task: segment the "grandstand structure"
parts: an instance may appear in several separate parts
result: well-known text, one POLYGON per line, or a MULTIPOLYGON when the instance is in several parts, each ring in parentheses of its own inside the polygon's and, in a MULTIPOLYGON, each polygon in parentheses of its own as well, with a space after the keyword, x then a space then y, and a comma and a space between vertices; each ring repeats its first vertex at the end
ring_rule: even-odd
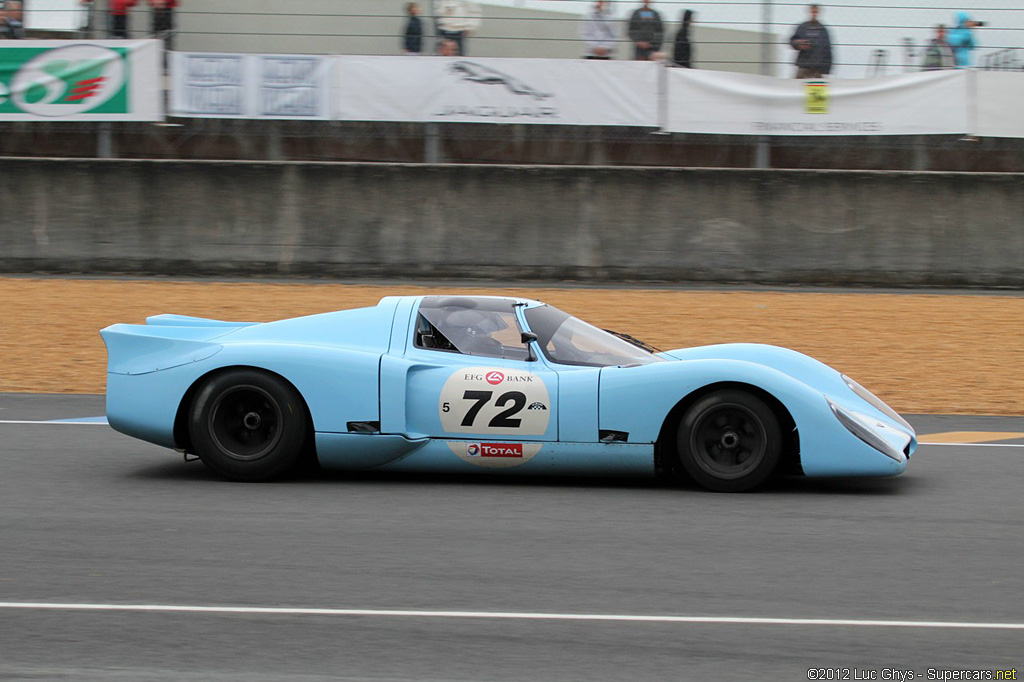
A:
MULTIPOLYGON (((391 55, 400 53, 399 38, 405 22, 405 0, 179 0, 175 46, 176 50, 231 53, 391 55)), ((1024 13, 1018 0, 908 0, 892 5, 850 3, 824 4, 824 21, 832 35, 835 58, 833 78, 869 78, 921 70, 924 49, 940 22, 951 28, 962 9, 986 24, 977 33, 976 66, 985 69, 1020 70, 1024 35, 1024 13)), ((775 0, 655 0, 654 6, 666 20, 666 49, 677 31, 681 13, 688 8, 698 12, 693 31, 697 69, 792 77, 793 54, 787 43, 794 27, 806 18, 806 3, 775 0)), ((593 0, 477 0, 484 14, 481 31, 470 39, 469 57, 579 58, 584 51, 578 28, 593 0)), ((107 36, 104 12, 111 0, 92 0, 91 13, 84 10, 81 0, 24 0, 29 37, 60 38, 76 32, 78 37, 103 38, 107 36), (76 31, 88 23, 89 31, 76 31)), ((640 0, 607 0, 621 26, 622 43, 615 58, 629 59, 632 49, 625 36, 626 19, 640 0)), ((142 2, 131 11, 130 37, 147 37, 151 23, 149 6, 142 2)), ((428 36, 427 45, 433 48, 433 0, 420 0, 428 36)))
MULTIPOLYGON (((864 134, 841 136, 736 134, 661 125, 685 108, 662 97, 656 122, 646 126, 591 125, 524 125, 513 122, 425 122, 418 119, 256 120, 176 116, 172 107, 167 120, 155 122, 34 120, 0 120, 0 156, 43 156, 226 159, 544 164, 1013 171, 1024 170, 1024 137, 946 130, 900 135, 871 134, 878 127, 863 127, 864 134)), ((180 0, 174 47, 179 54, 274 55, 341 55, 337 59, 399 55, 406 0, 180 0)), ((657 93, 684 74, 720 83, 766 74, 792 84, 791 54, 785 36, 805 5, 767 1, 763 3, 723 3, 714 11, 705 1, 693 35, 697 48, 696 70, 660 69, 657 93), (758 25, 758 10, 773 5, 775 14, 758 25), (758 32, 760 24, 774 31, 758 32)), ((557 69, 582 67, 581 14, 591 0, 494 0, 479 3, 484 11, 481 30, 469 39, 469 58, 547 58, 565 60, 557 69)), ((84 12, 79 0, 25 0, 31 38, 107 38, 103 12, 110 0, 94 0, 92 11, 84 12)), ((1018 37, 1011 20, 1024 19, 1024 11, 988 8, 997 28, 986 29, 984 51, 977 56, 980 70, 1020 71, 1018 37)), ((829 7, 841 36, 852 37, 857 21, 890 22, 889 31, 926 33, 933 16, 946 16, 944 7, 918 8, 900 26, 868 8, 829 7), (844 18, 841 11, 862 13, 844 18)), ((855 61, 843 64, 845 79, 918 73, 912 59, 897 61, 893 52, 888 71, 855 61)), ((1015 80, 1005 82, 1009 87, 991 92, 974 104, 987 110, 1017 110, 1022 100, 1015 80)), ((630 68, 631 46, 625 37, 625 16, 639 3, 625 0, 612 4, 622 24, 622 43, 616 55, 617 68, 630 68)), ((148 38, 151 15, 146 3, 133 9, 129 31, 132 38, 148 38)), ((654 4, 668 19, 677 19, 682 2, 660 0, 654 4)), ((432 1, 422 0, 428 45, 433 43, 432 1)), ((943 101, 934 111, 948 113, 968 99, 957 96, 943 101)), ((668 22, 666 50, 679 24, 668 22)), ((170 93, 174 68, 160 81, 170 93)), ((840 54, 849 55, 851 46, 844 43, 840 54)), ((932 5, 946 0, 919 0, 932 5)))
MULTIPOLYGON (((175 49, 192 52, 391 55, 401 54, 400 36, 404 28, 406 0, 290 0, 286 3, 263 0, 205 0, 201 3, 185 0, 177 13, 175 49)), ((476 57, 505 57, 580 58, 583 54, 583 44, 579 37, 581 12, 542 10, 509 3, 479 2, 483 13, 482 29, 468 40, 468 55, 476 57)), ((775 64, 761 65, 765 45, 779 42, 778 35, 697 24, 692 31, 697 50, 696 66, 705 69, 774 75, 775 64)), ((62 30, 86 24, 78 0, 34 0, 49 3, 54 9, 31 14, 29 28, 51 37, 51 27, 62 30)), ((140 5, 131 12, 130 36, 146 38, 151 21, 149 7, 140 5)), ((625 35, 628 13, 626 4, 614 10, 621 25, 622 43, 616 51, 615 59, 630 59, 633 49, 625 35)), ((95 0, 89 38, 105 37, 101 13, 107 0, 95 0)), ((435 46, 431 0, 421 0, 428 50, 435 46)), ((679 25, 674 10, 662 12, 666 21, 666 50, 670 50, 679 25)), ((570 3, 584 9, 589 2, 570 3)))

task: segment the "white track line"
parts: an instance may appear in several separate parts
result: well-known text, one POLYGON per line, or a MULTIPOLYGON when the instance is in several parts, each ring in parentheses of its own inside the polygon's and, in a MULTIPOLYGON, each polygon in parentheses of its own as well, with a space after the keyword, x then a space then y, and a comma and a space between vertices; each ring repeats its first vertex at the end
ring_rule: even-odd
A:
POLYGON ((0 609, 109 612, 201 613, 226 615, 235 614, 291 616, 403 617, 408 618, 561 621, 578 621, 707 624, 818 626, 897 627, 902 628, 1013 630, 1024 630, 1024 623, 995 623, 975 622, 800 618, 787 618, 645 615, 462 611, 437 611, 360 609, 217 606, 196 606, 145 604, 51 603, 42 602, 0 602, 0 609))

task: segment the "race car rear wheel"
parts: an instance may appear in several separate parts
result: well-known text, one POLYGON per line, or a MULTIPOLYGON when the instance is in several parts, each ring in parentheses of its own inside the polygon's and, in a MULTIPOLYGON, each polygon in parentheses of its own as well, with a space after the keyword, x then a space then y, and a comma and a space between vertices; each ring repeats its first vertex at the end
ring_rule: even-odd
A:
POLYGON ((728 389, 714 392, 700 398, 685 413, 680 421, 677 437, 677 449, 682 467, 698 483, 709 489, 724 492, 737 492, 751 489, 761 484, 770 477, 778 465, 782 443, 781 433, 778 421, 771 409, 759 398, 742 390, 728 389))
POLYGON ((193 448, 202 461, 213 471, 228 479, 240 481, 264 481, 280 477, 298 462, 307 436, 307 420, 305 404, 297 391, 289 384, 275 375, 251 369, 236 369, 212 376, 200 389, 193 404, 189 421, 189 431, 193 448))

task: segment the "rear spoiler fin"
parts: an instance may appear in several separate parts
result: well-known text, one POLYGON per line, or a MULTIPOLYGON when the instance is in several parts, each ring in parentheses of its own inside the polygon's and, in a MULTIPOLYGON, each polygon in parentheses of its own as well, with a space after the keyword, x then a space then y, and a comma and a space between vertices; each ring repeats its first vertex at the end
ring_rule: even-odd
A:
POLYGON ((171 326, 194 327, 234 327, 238 328, 260 324, 253 322, 234 322, 171 314, 162 314, 160 315, 151 316, 146 319, 146 324, 152 326, 171 326))
POLYGON ((200 361, 211 357, 220 351, 222 346, 212 340, 234 330, 234 328, 216 327, 152 326, 148 325, 115 324, 100 331, 108 351, 108 372, 118 374, 144 374, 200 361))

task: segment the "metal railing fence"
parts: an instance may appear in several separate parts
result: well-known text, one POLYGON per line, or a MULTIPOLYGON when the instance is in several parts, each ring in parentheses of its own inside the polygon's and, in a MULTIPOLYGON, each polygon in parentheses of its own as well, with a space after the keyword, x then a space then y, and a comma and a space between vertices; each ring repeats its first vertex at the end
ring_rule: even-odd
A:
POLYGON ((525 164, 680 167, 777 168, 1003 172, 1024 172, 1024 140, 936 135, 931 136, 775 137, 770 139, 727 135, 656 134, 644 129, 529 125, 382 123, 208 119, 171 119, 163 124, 134 123, 0 122, 0 169, 5 157, 125 158, 278 161, 337 161, 344 162, 525 164))
MULTIPOLYGON (((1024 145, 1020 140, 963 138, 958 136, 764 138, 702 135, 656 134, 642 129, 505 125, 255 121, 169 119, 166 124, 120 123, 0 123, 0 155, 147 158, 211 158, 273 160, 595 164, 630 165, 1024 171, 1024 145)), ((292 0, 276 3, 255 3, 232 0, 178 0, 173 48, 184 51, 343 54, 399 54, 407 0, 292 0)), ((959 10, 987 23, 976 30, 975 62, 980 69, 1024 70, 1024 6, 1017 0, 894 0, 845 1, 821 4, 821 20, 831 30, 840 77, 858 78, 920 70, 925 47, 939 22, 950 26, 959 10)), ((653 5, 666 21, 666 42, 674 39, 683 10, 695 10, 695 67, 792 76, 793 51, 786 42, 795 25, 807 18, 807 3, 776 0, 654 0, 653 5)), ((583 51, 578 29, 593 0, 493 0, 481 4, 483 22, 468 44, 473 56, 522 56, 579 58, 583 51)), ((106 0, 95 0, 74 32, 30 30, 35 37, 107 37, 106 0)), ((624 23, 639 1, 610 1, 619 29, 618 59, 629 58, 624 23)), ((142 1, 130 17, 129 36, 148 37, 152 14, 142 1)), ((423 0, 427 50, 434 46, 433 1, 423 0)), ((24 0, 25 11, 31 11, 33 0, 24 0)))
MULTIPOLYGON (((181 50, 278 53, 399 54, 407 0, 290 0, 286 3, 240 3, 230 0, 180 0, 175 19, 174 46, 181 50)), ((986 24, 973 30, 977 46, 974 51, 975 63, 990 68, 1017 68, 1013 51, 1024 47, 1024 6, 1015 0, 896 0, 892 2, 822 2, 820 20, 828 27, 835 50, 836 77, 857 78, 919 70, 923 63, 925 49, 940 23, 952 29, 961 10, 986 24)), ((808 18, 808 3, 778 0, 655 0, 651 6, 660 13, 665 25, 665 50, 670 52, 684 10, 695 11, 693 38, 696 67, 791 75, 794 52, 787 43, 796 25, 808 18)), ((492 0, 480 3, 482 14, 480 26, 468 40, 473 56, 582 56, 580 25, 593 0, 492 0)), ((608 4, 616 21, 619 46, 616 58, 629 58, 632 54, 626 28, 630 13, 640 5, 634 0, 611 0, 608 4)), ((106 10, 109 0, 95 0, 83 16, 81 37, 108 37, 106 10)), ((129 37, 140 38, 151 34, 151 13, 143 2, 129 16, 129 37)), ((437 33, 433 0, 422 0, 426 51, 435 50, 437 33)), ((39 24, 46 24, 45 15, 36 10, 39 24)), ((24 0, 28 12, 34 0, 24 0)), ((65 0, 78 8, 78 0, 65 0)))

